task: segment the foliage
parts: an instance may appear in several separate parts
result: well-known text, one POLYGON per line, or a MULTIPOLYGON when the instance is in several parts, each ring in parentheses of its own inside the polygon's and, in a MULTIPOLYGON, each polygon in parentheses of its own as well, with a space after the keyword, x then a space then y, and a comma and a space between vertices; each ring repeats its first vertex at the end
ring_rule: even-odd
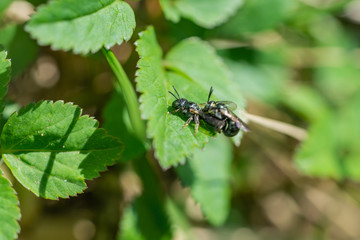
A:
POLYGON ((111 135, 119 137, 123 143, 126 147, 123 152, 121 161, 125 161, 133 159, 142 156, 146 150, 143 144, 135 135, 131 130, 132 129, 127 109, 125 107, 123 96, 119 93, 115 92, 104 110, 104 117, 105 121, 104 123, 104 127, 111 135))
POLYGON ((194 154, 193 158, 187 160, 185 165, 177 167, 177 171, 181 180, 185 186, 190 187, 194 199, 199 203, 208 219, 212 224, 217 225, 223 224, 227 217, 230 205, 230 186, 229 182, 230 178, 230 166, 232 158, 231 149, 231 144, 224 136, 215 140, 211 140, 204 150, 197 150, 194 154))
POLYGON ((16 75, 20 74, 22 70, 29 66, 35 59, 37 55, 38 51, 38 47, 35 41, 31 39, 29 35, 25 32, 22 25, 9 24, 4 27, 0 29, 0 43, 4 45, 4 48, 9 52, 9 56, 12 60, 12 74, 16 75), (28 50, 25 52, 23 51, 23 47, 28 50))
POLYGON ((218 29, 222 36, 233 37, 240 37, 252 34, 276 27, 278 25, 288 17, 297 5, 296 1, 277 0, 271 1, 251 0, 246 2, 242 8, 227 22, 218 29))
POLYGON ((0 5, 0 18, 4 10, 6 10, 6 9, 12 1, 13 0, 5 0, 1 2, 0 5))
MULTIPOLYGON (((181 126, 183 125, 183 121, 178 117, 171 114, 163 114, 168 111, 168 107, 171 101, 169 97, 173 97, 167 92, 172 88, 167 83, 165 72, 162 66, 162 52, 156 41, 155 34, 153 28, 150 28, 142 33, 140 39, 137 43, 137 49, 141 59, 138 63, 139 69, 137 73, 137 90, 142 93, 140 100, 141 104, 140 108, 142 112, 142 117, 149 120, 147 130, 148 137, 154 138, 154 147, 158 158, 162 167, 167 168, 185 161, 184 157, 192 153, 193 149, 197 147, 203 147, 207 140, 207 137, 201 133, 194 137, 193 131, 188 128, 181 130, 181 126), (186 138, 186 141, 181 140, 186 138)), ((182 85, 173 83, 177 86, 182 85)))
POLYGON ((0 84, 1 82, 0 89, 0 99, 1 101, 4 97, 8 89, 8 87, 7 85, 10 79, 10 71, 11 63, 9 59, 7 59, 7 53, 4 51, 0 45, 0 84))
MULTIPOLYGON (((29 228, 27 203, 34 212, 47 216, 32 219, 49 219, 58 212, 53 210, 60 206, 67 211, 81 215, 81 224, 71 222, 71 232, 90 234, 85 236, 76 235, 76 239, 113 239, 118 228, 117 239, 311 239, 359 239, 360 196, 358 186, 342 180, 359 181, 360 133, 359 119, 360 93, 358 46, 358 2, 351 0, 317 1, 259 0, 168 0, 146 1, 98 0, 32 0, 27 2, 39 7, 26 23, 5 12, 12 2, 7 0, 0 3, 0 45, 0 73, 1 127, 0 226, 0 239, 33 238, 42 239, 27 232, 18 236, 21 224, 25 231, 42 225, 36 220, 29 228), (211 100, 232 101, 237 105, 236 114, 246 121, 248 117, 252 131, 243 136, 241 132, 230 140, 201 120, 199 131, 195 136, 193 122, 183 129, 187 117, 172 107, 174 86, 181 97, 202 105, 207 100, 211 85, 214 89, 211 100), (286 127, 305 133, 301 143, 264 127, 286 133, 286 127), (84 192, 88 188, 85 195, 61 201, 29 200, 27 190, 42 198, 49 199, 69 198, 84 192), (50 77, 51 73, 58 78, 54 86, 46 89, 39 82, 50 77), (114 164, 104 177, 87 183, 114 164), (280 121, 266 125, 266 118, 274 118, 280 121), (84 232, 79 230, 86 221, 91 222, 84 232), (24 218, 20 220, 19 200, 24 218), (99 121, 81 112, 96 116, 99 121), (125 172, 130 172, 132 177, 127 178, 125 172), (256 115, 264 116, 260 122, 256 115), (38 60, 51 58, 44 63, 38 60), (100 187, 96 184, 107 181, 100 187)), ((54 225, 60 221, 46 221, 54 225)), ((55 227, 62 231, 62 223, 55 227)))
POLYGON ((238 8, 243 2, 243 0, 206 0, 190 1, 192 0, 160 0, 164 11, 165 16, 170 20, 174 22, 179 22, 181 16, 189 19, 193 21, 200 26, 208 28, 212 28, 226 21, 238 8))
POLYGON ((81 192, 86 188, 85 179, 91 179, 99 176, 98 172, 106 170, 106 166, 113 164, 115 160, 119 159, 122 151, 122 144, 116 139, 107 135, 103 129, 97 129, 98 123, 93 119, 87 116, 80 117, 81 113, 81 109, 68 103, 67 105, 60 101, 53 103, 49 101, 42 101, 36 104, 30 104, 11 116, 5 125, 1 135, 2 151, 5 162, 17 179, 26 187, 37 195, 46 198, 53 199, 69 197, 81 192), (23 126, 20 130, 18 126, 23 126))
POLYGON ((37 39, 40 45, 51 45, 54 50, 72 50, 76 53, 86 54, 90 52, 95 53, 103 46, 109 48, 115 44, 121 44, 123 40, 129 40, 135 27, 135 20, 133 12, 128 4, 122 1, 107 0, 105 1, 90 1, 83 0, 79 1, 69 0, 54 1, 47 5, 39 9, 39 10, 26 25, 26 29, 33 37, 37 39))
POLYGON ((0 239, 16 239, 17 235, 20 230, 20 227, 17 221, 20 219, 20 210, 18 206, 19 204, 17 197, 16 197, 14 189, 12 189, 9 181, 0 174, 0 213, 1 211, 0 219, 0 223, 2 227, 0 230, 0 239))

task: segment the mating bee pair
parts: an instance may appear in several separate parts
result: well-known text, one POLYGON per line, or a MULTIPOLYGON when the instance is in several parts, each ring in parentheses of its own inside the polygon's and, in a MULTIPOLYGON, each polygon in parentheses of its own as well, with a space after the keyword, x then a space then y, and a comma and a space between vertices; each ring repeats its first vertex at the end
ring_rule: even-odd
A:
POLYGON ((173 93, 169 91, 176 99, 172 104, 172 107, 177 110, 173 111, 176 112, 181 111, 182 114, 189 118, 184 125, 183 128, 189 125, 193 120, 195 123, 195 136, 198 131, 198 129, 200 122, 200 118, 209 125, 214 128, 215 131, 219 132, 223 132, 225 136, 232 137, 236 135, 240 130, 246 132, 250 131, 248 126, 238 116, 231 111, 237 108, 235 103, 228 101, 209 101, 213 91, 213 87, 211 87, 208 97, 207 103, 199 104, 189 101, 185 98, 181 98, 174 86, 173 87, 174 91, 176 92, 177 96, 173 93))

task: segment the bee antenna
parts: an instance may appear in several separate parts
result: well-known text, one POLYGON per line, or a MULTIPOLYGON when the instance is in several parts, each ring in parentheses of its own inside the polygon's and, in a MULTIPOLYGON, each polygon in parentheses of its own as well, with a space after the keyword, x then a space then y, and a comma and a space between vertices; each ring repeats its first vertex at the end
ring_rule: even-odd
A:
POLYGON ((208 98, 208 103, 210 100, 210 98, 213 92, 213 87, 211 86, 208 98))
POLYGON ((173 93, 169 91, 169 93, 175 97, 177 99, 178 99, 173 93))
POLYGON ((181 97, 180 96, 175 87, 173 85, 173 88, 175 91, 178 97, 177 99, 181 97))

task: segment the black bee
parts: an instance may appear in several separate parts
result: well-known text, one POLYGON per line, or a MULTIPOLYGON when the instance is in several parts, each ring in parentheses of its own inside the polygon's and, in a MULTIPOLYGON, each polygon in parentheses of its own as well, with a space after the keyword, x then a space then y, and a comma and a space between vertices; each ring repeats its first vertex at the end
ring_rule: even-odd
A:
POLYGON ((240 130, 240 129, 236 127, 236 123, 230 119, 226 118, 222 119, 220 119, 209 113, 206 113, 202 111, 200 111, 199 114, 201 119, 214 129, 215 131, 220 133, 223 132, 225 136, 232 137, 236 135, 240 130))
POLYGON ((184 98, 180 98, 180 96, 174 86, 173 87, 174 91, 176 92, 177 96, 171 92, 169 90, 169 93, 173 95, 176 99, 172 104, 172 108, 176 109, 173 113, 180 111, 181 111, 181 113, 187 117, 188 117, 188 119, 182 128, 182 129, 187 126, 194 120, 195 124, 195 136, 198 131, 199 123, 200 125, 199 117, 199 113, 201 109, 199 105, 184 98))
POLYGON ((236 114, 231 111, 237 108, 235 103, 228 101, 209 101, 213 91, 213 89, 211 86, 210 90, 207 103, 205 105, 201 110, 200 116, 207 122, 211 125, 218 125, 224 121, 225 125, 219 130, 222 130, 226 136, 230 136, 230 137, 234 136, 241 130, 245 132, 249 132, 250 130, 246 123, 243 122, 236 114), (221 121, 217 121, 211 117, 217 118, 217 119, 221 121), (204 119, 208 119, 207 121, 204 119))
POLYGON ((176 109, 173 113, 180 111, 184 115, 189 118, 188 119, 182 128, 182 129, 190 124, 194 119, 195 125, 195 136, 198 131, 198 128, 200 123, 199 118, 200 118, 210 126, 217 132, 223 132, 225 136, 232 137, 234 136, 241 130, 248 132, 249 130, 248 126, 228 108, 228 107, 234 110, 236 109, 236 104, 232 102, 224 101, 210 101, 210 99, 213 89, 211 86, 210 90, 207 103, 199 104, 189 101, 185 98, 181 98, 174 86, 173 88, 177 96, 173 93, 169 91, 169 93, 177 99, 172 103, 172 108, 176 109))

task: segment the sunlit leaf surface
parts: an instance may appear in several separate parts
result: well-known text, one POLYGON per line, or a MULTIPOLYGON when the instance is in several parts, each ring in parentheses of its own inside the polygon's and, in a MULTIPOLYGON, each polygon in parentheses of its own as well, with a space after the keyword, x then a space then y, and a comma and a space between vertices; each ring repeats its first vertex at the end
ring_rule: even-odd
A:
POLYGON ((30 104, 11 116, 5 125, 1 137, 2 154, 5 162, 17 179, 27 188, 37 195, 46 198, 53 199, 69 197, 80 193, 86 188, 85 179, 92 179, 99 176, 99 172, 104 170, 116 160, 120 158, 123 147, 119 140, 109 135, 102 129, 98 129, 98 121, 88 116, 81 116, 81 109, 69 103, 65 104, 60 101, 54 103, 50 101, 44 101, 34 104, 30 104))
POLYGON ((2 173, 0 169, 1 176, 0 174, 0 226, 1 224, 0 233, 0 239, 6 239, 8 240, 13 239, 17 239, 17 235, 20 230, 20 227, 17 221, 20 219, 19 201, 18 200, 14 190, 11 187, 11 185, 7 179, 2 176, 2 173))
POLYGON ((139 69, 137 73, 137 90, 143 94, 140 97, 142 117, 148 120, 147 131, 148 137, 153 138, 153 144, 155 149, 155 153, 162 167, 167 168, 171 166, 185 161, 185 157, 191 155, 193 151, 196 147, 203 147, 207 141, 207 137, 200 132, 195 137, 193 128, 187 127, 182 130, 181 129, 185 121, 173 114, 167 114, 169 107, 174 99, 167 91, 172 89, 167 80, 165 71, 162 65, 162 52, 156 40, 155 33, 152 26, 140 34, 140 39, 137 43, 137 50, 141 59, 139 60, 138 65, 139 69))
POLYGON ((75 53, 86 54, 91 52, 94 53, 104 46, 108 48, 116 44, 120 44, 125 40, 129 40, 135 27, 135 19, 133 11, 129 5, 123 1, 106 0, 102 1, 98 0, 57 0, 39 8, 36 14, 34 14, 26 26, 26 30, 36 39, 40 45, 51 45, 52 48, 58 50, 71 50, 75 53))
POLYGON ((8 83, 10 79, 11 63, 9 59, 7 59, 7 52, 3 49, 2 48, 1 44, 0 46, 0 99, 1 101, 4 97, 8 89, 8 83))
POLYGON ((187 18, 191 20, 200 26, 207 28, 211 28, 220 24, 226 21, 229 17, 233 15, 238 8, 243 4, 243 0, 195 0, 197 1, 189 0, 161 0, 162 7, 166 17, 170 20, 174 22, 178 22, 181 16, 187 18))
POLYGON ((192 158, 188 159, 185 165, 180 166, 176 169, 183 184, 190 187, 191 194, 195 200, 195 201, 199 203, 205 215, 210 222, 215 225, 222 225, 226 219, 229 212, 230 204, 230 178, 232 154, 232 147, 230 141, 223 136, 214 140, 210 140, 204 150, 197 150, 192 158))

